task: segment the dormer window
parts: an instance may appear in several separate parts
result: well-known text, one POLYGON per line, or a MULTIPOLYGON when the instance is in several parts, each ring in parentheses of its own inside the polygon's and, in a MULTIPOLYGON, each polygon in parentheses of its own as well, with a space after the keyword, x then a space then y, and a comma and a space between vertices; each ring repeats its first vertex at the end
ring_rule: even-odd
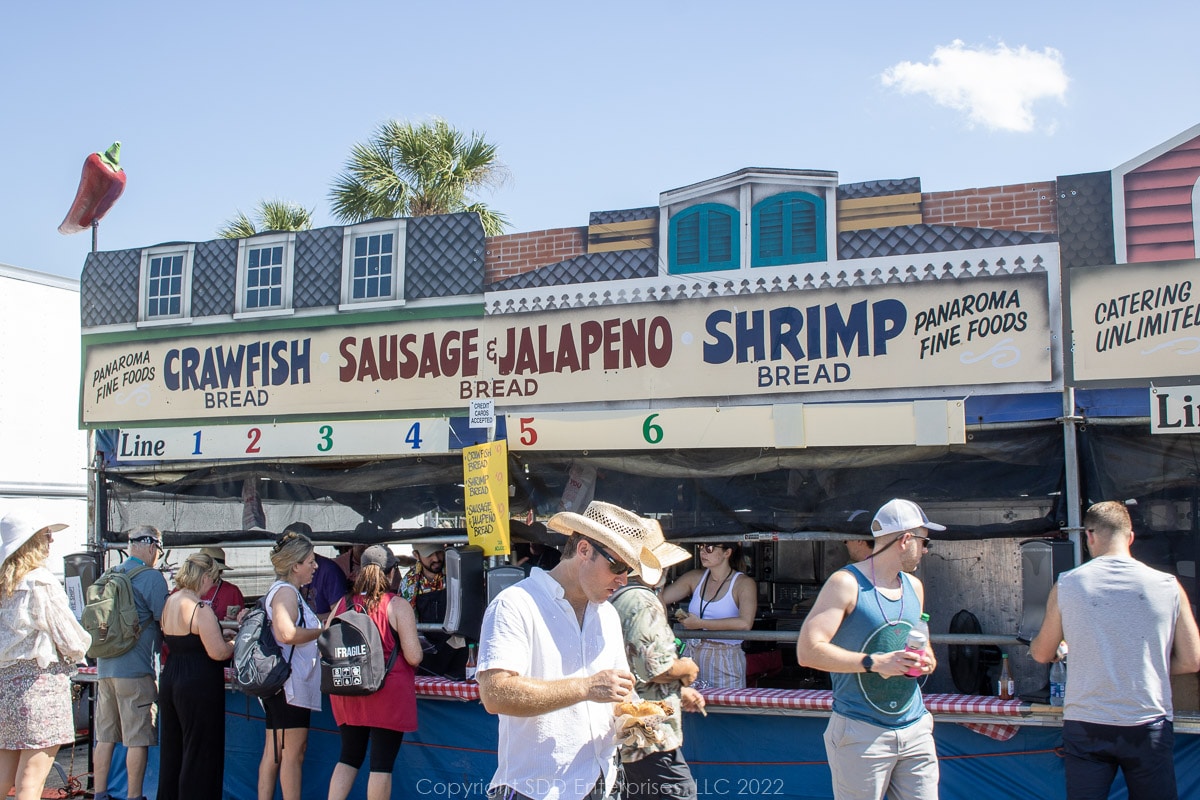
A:
POLYGON ((291 292, 294 257, 294 232, 262 235, 239 241, 237 307, 237 314, 253 314, 291 309, 291 292))
POLYGON ((140 322, 152 322, 161 320, 180 321, 190 316, 190 283, 194 249, 193 244, 160 246, 144 249, 141 254, 140 281, 140 322))
POLYGON ((815 195, 804 192, 790 192, 773 196, 758 203, 752 210, 752 267, 773 266, 826 260, 825 222, 824 201, 815 195))
POLYGON ((343 242, 343 278, 342 305, 358 307, 398 305, 404 302, 404 265, 406 229, 404 220, 395 219, 345 227, 343 242))
POLYGON ((718 204, 700 204, 681 211, 671 218, 669 268, 670 274, 681 274, 739 268, 739 214, 736 209, 718 204))

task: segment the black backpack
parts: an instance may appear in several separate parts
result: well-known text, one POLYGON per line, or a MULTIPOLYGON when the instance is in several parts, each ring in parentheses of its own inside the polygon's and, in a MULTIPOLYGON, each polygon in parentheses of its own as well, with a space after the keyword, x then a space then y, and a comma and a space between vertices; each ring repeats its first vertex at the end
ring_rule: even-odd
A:
POLYGON ((294 645, 286 659, 274 636, 266 611, 265 596, 244 615, 234 643, 231 684, 236 690, 253 697, 268 698, 278 694, 283 688, 291 672, 291 659, 295 649, 294 645))
POLYGON ((348 594, 344 600, 345 610, 333 617, 317 641, 320 653, 321 679, 321 692, 333 695, 354 696, 371 694, 379 690, 393 666, 400 651, 399 638, 389 626, 395 646, 386 661, 383 657, 384 645, 378 628, 370 616, 356 604, 348 594))

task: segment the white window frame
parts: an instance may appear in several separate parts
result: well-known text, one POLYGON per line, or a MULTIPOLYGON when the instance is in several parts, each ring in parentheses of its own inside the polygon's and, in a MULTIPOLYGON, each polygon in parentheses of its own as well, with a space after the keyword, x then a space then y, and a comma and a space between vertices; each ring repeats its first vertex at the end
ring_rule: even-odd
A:
POLYGON ((139 290, 138 327, 150 327, 158 325, 173 325, 192 322, 191 307, 192 278, 195 244, 175 244, 144 248, 141 252, 139 290), (147 315, 149 296, 149 273, 151 260, 158 257, 183 255, 183 266, 181 282, 180 313, 176 315, 151 317, 147 315))
POLYGON ((290 315, 293 311, 293 284, 295 252, 295 232, 266 234, 239 240, 238 249, 237 293, 235 303, 234 319, 269 316, 290 315), (252 308, 247 307, 248 265, 250 251, 274 247, 283 246, 281 301, 279 306, 252 308))
POLYGON ((341 293, 341 303, 338 310, 357 310, 394 307, 404 305, 404 266, 406 250, 406 219, 391 219, 348 226, 343 230, 343 247, 341 293), (357 237, 393 233, 394 239, 392 293, 387 297, 364 299, 357 300, 351 297, 354 241, 357 237))

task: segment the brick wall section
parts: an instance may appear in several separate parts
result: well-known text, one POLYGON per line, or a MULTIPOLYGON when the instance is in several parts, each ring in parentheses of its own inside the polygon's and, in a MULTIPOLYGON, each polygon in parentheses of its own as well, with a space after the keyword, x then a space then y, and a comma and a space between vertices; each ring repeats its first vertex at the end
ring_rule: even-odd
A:
POLYGON ((586 253, 587 227, 552 229, 532 232, 501 235, 487 238, 486 243, 484 284, 490 285, 500 280, 524 273, 539 267, 557 263, 586 253))
POLYGON ((922 213, 924 223, 955 226, 1015 230, 1031 232, 1057 233, 1056 182, 1047 181, 922 194, 922 213))

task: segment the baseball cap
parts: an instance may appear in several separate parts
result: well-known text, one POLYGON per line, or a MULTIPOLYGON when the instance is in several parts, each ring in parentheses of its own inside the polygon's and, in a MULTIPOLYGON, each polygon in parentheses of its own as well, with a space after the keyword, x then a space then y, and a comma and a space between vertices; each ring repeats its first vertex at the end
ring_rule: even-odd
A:
POLYGON ((438 543, 419 543, 413 545, 413 549, 423 558, 427 558, 434 554, 445 550, 445 545, 438 543))
POLYGON ((946 526, 930 521, 921 507, 911 501, 897 498, 889 501, 881 507, 872 520, 871 529, 873 536, 878 537, 922 527, 935 531, 946 531, 946 526))
POLYGON ((396 558, 390 549, 382 545, 372 545, 364 550, 360 558, 360 566, 365 567, 371 565, 375 565, 381 568, 385 573, 391 569, 396 565, 396 558))

